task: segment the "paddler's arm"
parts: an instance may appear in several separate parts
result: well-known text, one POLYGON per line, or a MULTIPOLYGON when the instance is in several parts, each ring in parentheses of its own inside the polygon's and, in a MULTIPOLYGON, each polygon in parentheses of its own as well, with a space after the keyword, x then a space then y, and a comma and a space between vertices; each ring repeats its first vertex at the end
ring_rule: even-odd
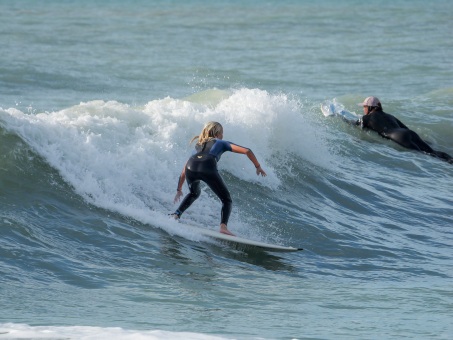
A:
POLYGON ((267 176, 266 172, 262 169, 260 164, 251 149, 240 146, 235 144, 231 144, 231 151, 237 153, 246 154, 247 156, 254 165, 256 169, 256 174, 258 175, 267 176))
POLYGON ((340 116, 343 120, 344 121, 349 124, 355 126, 362 126, 362 118, 356 119, 350 119, 345 117, 341 115, 340 116))

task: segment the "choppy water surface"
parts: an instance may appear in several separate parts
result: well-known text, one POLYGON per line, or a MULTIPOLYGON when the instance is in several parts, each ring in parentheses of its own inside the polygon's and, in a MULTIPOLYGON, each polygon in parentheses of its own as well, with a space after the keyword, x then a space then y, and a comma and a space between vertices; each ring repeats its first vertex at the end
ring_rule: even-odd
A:
POLYGON ((322 101, 334 99, 348 110, 361 114, 356 104, 369 95, 379 96, 386 111, 394 114, 438 150, 453 154, 452 76, 451 3, 440 1, 427 5, 421 2, 292 2, 143 2, 22 2, 0 3, 2 21, 0 82, 0 339, 22 338, 71 339, 252 339, 451 338, 453 214, 452 166, 430 156, 406 150, 372 133, 349 126, 336 117, 324 117, 319 110, 322 101), (185 224, 216 229, 221 205, 207 189, 179 223, 169 220, 177 178, 191 150, 189 141, 209 119, 223 123, 225 139, 252 148, 269 176, 260 179, 245 156, 225 153, 219 165, 235 201, 230 230, 251 239, 301 247, 305 251, 287 254, 237 249, 208 240, 185 230, 185 224))

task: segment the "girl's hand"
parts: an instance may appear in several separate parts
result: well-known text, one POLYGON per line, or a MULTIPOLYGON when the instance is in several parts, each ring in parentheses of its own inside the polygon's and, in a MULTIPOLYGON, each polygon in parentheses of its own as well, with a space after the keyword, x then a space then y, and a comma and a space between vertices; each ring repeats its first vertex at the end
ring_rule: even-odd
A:
POLYGON ((256 174, 259 175, 263 176, 263 177, 267 176, 266 172, 260 167, 262 166, 258 166, 256 169, 256 174))
POLYGON ((174 199, 174 203, 176 203, 180 200, 183 195, 183 194, 182 190, 177 190, 177 192, 174 199))

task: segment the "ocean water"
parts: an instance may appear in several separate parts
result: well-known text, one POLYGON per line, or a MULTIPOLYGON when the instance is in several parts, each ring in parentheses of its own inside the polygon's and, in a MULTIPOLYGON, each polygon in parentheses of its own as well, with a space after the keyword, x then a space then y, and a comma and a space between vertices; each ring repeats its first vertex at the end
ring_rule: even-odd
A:
POLYGON ((345 124, 340 118, 322 116, 320 103, 328 99, 359 115, 362 109, 355 104, 371 94, 380 97, 385 111, 395 115, 435 148, 453 155, 453 1, 286 1, 99 1, 4 1, 0 1, 0 263, 0 339, 453 339, 453 165, 424 154, 404 149, 372 133, 345 124), (235 202, 229 227, 233 232, 251 239, 305 248, 298 253, 276 253, 230 247, 187 231, 187 225, 218 229, 220 203, 207 188, 178 223, 167 217, 175 208, 173 199, 179 174, 192 148, 188 141, 211 119, 223 123, 225 139, 252 148, 269 176, 257 178, 252 164, 242 155, 224 153, 219 166, 235 202))

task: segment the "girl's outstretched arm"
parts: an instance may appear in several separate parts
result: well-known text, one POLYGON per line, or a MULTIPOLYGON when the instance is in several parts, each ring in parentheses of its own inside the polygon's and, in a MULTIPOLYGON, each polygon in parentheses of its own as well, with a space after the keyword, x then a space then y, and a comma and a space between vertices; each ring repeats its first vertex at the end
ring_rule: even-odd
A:
POLYGON ((244 154, 248 155, 247 156, 254 165, 256 169, 256 174, 259 175, 265 176, 267 175, 265 171, 261 168, 261 166, 256 157, 251 149, 240 146, 235 144, 231 144, 232 152, 244 154))

